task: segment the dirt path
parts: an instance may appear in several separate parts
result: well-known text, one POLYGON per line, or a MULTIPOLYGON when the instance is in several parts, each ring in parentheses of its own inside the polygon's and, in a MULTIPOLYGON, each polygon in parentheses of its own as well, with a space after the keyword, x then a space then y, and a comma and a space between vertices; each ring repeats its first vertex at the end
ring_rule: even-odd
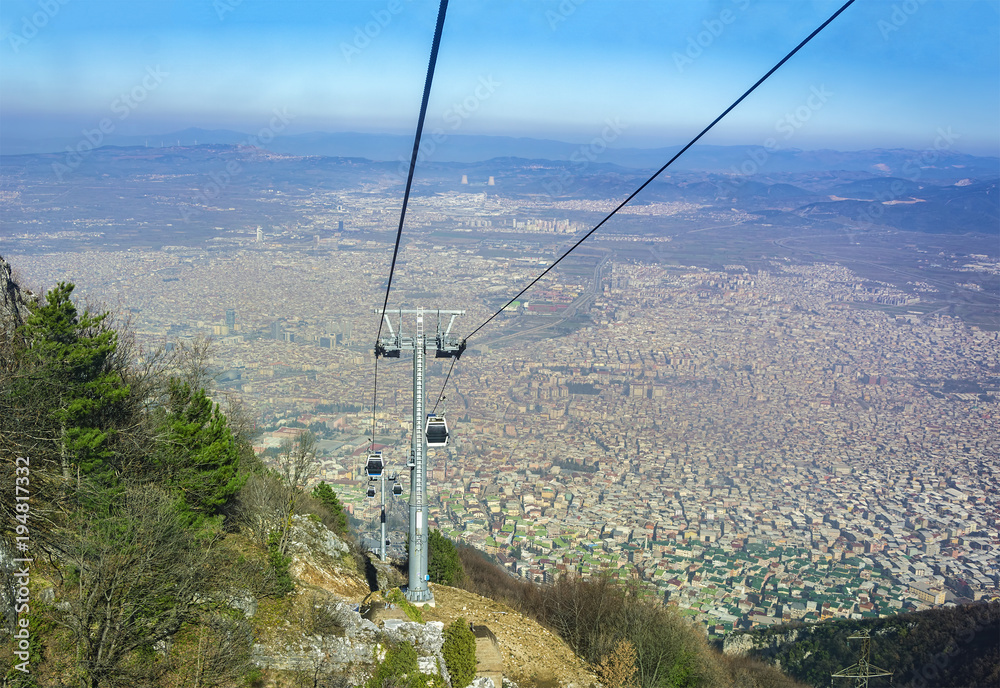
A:
POLYGON ((436 603, 435 607, 422 610, 425 621, 441 621, 446 625, 461 616, 473 624, 487 626, 497 637, 504 662, 504 676, 513 679, 522 688, 551 688, 574 685, 580 688, 596 685, 597 679, 584 662, 575 656, 563 640, 534 621, 523 616, 504 605, 463 590, 434 584, 430 584, 436 603))

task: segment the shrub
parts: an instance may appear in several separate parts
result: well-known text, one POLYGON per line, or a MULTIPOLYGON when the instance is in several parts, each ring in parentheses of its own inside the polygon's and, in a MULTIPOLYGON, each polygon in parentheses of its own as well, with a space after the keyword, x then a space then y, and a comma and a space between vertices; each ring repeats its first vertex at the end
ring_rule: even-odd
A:
POLYGON ((413 646, 406 643, 389 647, 383 660, 379 662, 375 672, 365 684, 365 688, 381 688, 385 685, 402 685, 402 681, 396 681, 392 679, 402 679, 417 673, 417 654, 413 646))
POLYGON ((635 685, 635 676, 638 670, 636 665, 637 657, 635 647, 627 640, 621 640, 613 651, 606 656, 603 661, 596 666, 596 672, 601 682, 608 688, 630 688, 635 685))
POLYGON ((451 677, 453 688, 464 688, 470 684, 476 675, 476 644, 474 635, 467 621, 463 618, 459 617, 445 629, 442 651, 448 671, 451 677))
POLYGON ((291 592, 294 588, 294 584, 289 570, 289 566, 292 560, 291 558, 282 553, 279 542, 279 534, 276 532, 272 532, 268 539, 268 559, 275 572, 277 592, 281 596, 291 592))

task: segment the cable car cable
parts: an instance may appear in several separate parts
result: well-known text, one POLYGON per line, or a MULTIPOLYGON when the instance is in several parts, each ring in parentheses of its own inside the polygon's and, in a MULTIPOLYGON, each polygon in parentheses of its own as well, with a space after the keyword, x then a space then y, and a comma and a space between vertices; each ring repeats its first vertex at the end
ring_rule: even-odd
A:
POLYGON ((528 290, 572 252, 653 181, 676 160, 698 141, 801 49, 850 6, 856 1, 849 0, 794 48, 697 135, 692 139, 666 163, 633 192, 593 228, 589 231, 561 256, 484 322, 463 339, 467 341, 496 317, 528 290))
MULTIPOLYGON (((439 11, 433 39, 413 146, 405 188, 388 280, 375 343, 378 347, 397 259, 413 177, 433 79, 447 8, 449 0, 440 0, 439 11)), ((373 393, 372 431, 371 444, 375 442, 377 395, 378 354, 375 358, 373 393)))
MULTIPOLYGON (((596 231, 629 202, 736 107, 802 48, 846 10, 856 0, 849 0, 787 54, 726 109, 641 185, 562 255, 492 315, 462 340, 466 342, 494 319, 535 284, 596 231)), ((443 395, 455 363, 458 359, 453 359, 452 364, 439 395, 439 400, 443 395)))
POLYGON ((452 361, 440 392, 432 410, 432 414, 436 415, 436 411, 439 403, 444 399, 444 393, 453 370, 458 359, 458 357, 452 357, 452 361))

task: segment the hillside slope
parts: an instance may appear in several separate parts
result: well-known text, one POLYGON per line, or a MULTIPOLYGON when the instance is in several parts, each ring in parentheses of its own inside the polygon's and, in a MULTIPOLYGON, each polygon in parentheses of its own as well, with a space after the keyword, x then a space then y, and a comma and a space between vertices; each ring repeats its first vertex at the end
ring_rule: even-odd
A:
POLYGON ((431 589, 435 597, 436 606, 423 611, 424 619, 431 621, 440 621, 447 625, 461 616, 474 625, 486 625, 496 635, 504 662, 504 676, 512 679, 523 688, 530 685, 587 686, 597 682, 597 678, 584 661, 576 657, 566 642, 533 620, 522 615, 506 605, 458 588, 432 584, 431 589))
MULTIPOLYGON (((726 638, 724 652, 730 655, 746 655, 778 664, 788 675, 814 686, 830 686, 830 674, 856 663, 860 647, 858 641, 849 641, 847 637, 861 629, 867 629, 871 636, 871 663, 893 672, 892 685, 943 688, 1000 685, 1000 603, 994 602, 931 610, 878 619, 852 620, 833 620, 813 625, 784 626, 733 634, 726 638)), ((889 685, 887 678, 885 684, 873 682, 872 686, 889 685)))

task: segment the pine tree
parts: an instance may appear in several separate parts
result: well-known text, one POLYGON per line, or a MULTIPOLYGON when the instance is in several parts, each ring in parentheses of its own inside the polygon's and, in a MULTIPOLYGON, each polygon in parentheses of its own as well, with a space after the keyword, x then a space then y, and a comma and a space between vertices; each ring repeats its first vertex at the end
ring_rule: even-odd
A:
POLYGON ((203 388, 193 389, 189 383, 174 379, 169 382, 169 395, 165 417, 161 426, 167 439, 156 460, 162 480, 168 485, 180 489, 182 496, 181 510, 190 524, 199 526, 206 519, 218 516, 243 485, 246 476, 239 474, 239 454, 236 441, 220 408, 208 398, 203 388))
POLYGON ((436 583, 450 586, 459 582, 463 576, 462 565, 454 543, 435 529, 429 533, 428 549, 429 553, 428 572, 431 581, 436 583))
POLYGON ((333 531, 339 535, 343 535, 347 533, 348 523, 347 515, 344 511, 343 507, 336 494, 330 486, 324 482, 320 482, 313 490, 312 495, 324 505, 330 513, 333 518, 333 531))
POLYGON ((104 488, 117 484, 122 469, 113 449, 115 427, 126 414, 130 387, 122 380, 122 371, 116 369, 117 333, 107 325, 107 313, 95 315, 86 310, 80 315, 71 299, 74 284, 60 283, 46 294, 45 302, 29 304, 30 314, 18 331, 26 347, 23 362, 28 374, 16 379, 14 393, 45 402, 52 438, 57 442, 60 467, 65 482, 77 473, 104 488))

